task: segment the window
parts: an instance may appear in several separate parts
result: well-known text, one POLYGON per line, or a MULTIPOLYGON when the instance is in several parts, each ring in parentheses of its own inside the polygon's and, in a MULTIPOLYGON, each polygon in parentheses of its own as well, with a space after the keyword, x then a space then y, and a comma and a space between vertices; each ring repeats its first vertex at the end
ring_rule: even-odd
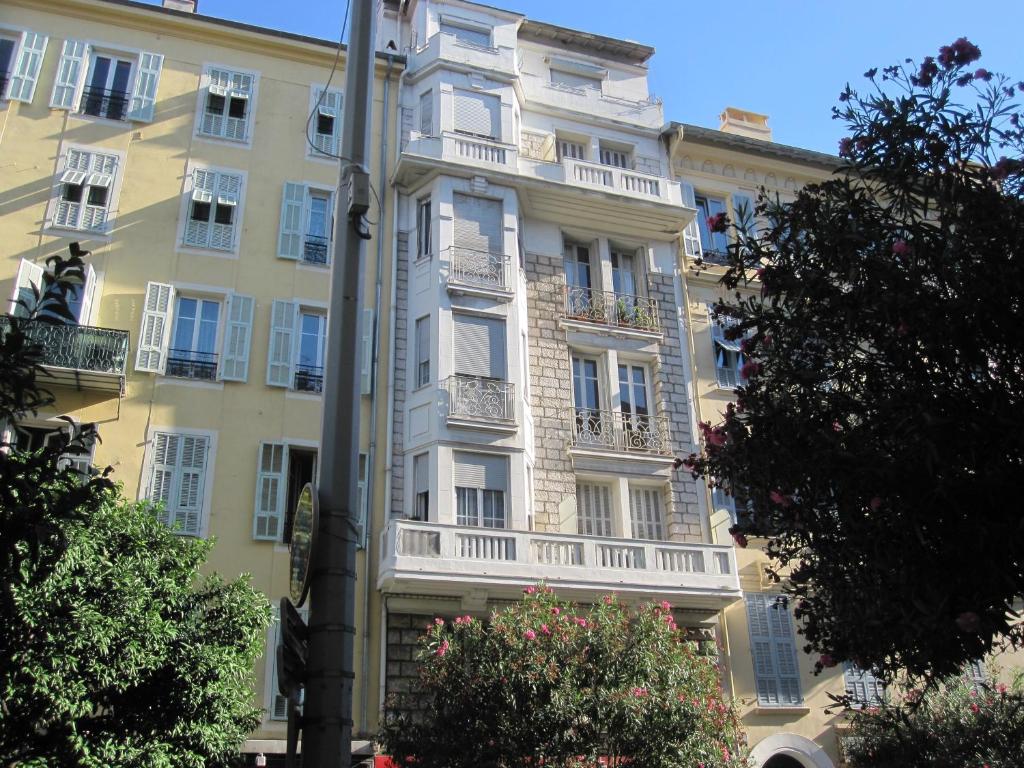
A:
POLYGON ((470 90, 454 89, 454 131, 459 133, 492 139, 500 138, 501 133, 501 104, 498 96, 470 90))
POLYGON ((453 37, 459 43, 476 47, 491 48, 491 33, 490 29, 467 22, 457 21, 445 18, 440 23, 440 34, 453 37))
POLYGON ((200 380, 247 381, 254 306, 254 297, 237 294, 227 294, 224 329, 220 334, 221 303, 219 299, 184 296, 176 297, 175 287, 169 284, 149 282, 144 299, 135 370, 200 380))
POLYGON ((577 511, 577 528, 579 534, 583 535, 611 537, 612 533, 611 504, 611 492, 608 486, 591 483, 577 482, 576 487, 577 511))
POLYGON ((715 320, 714 313, 714 305, 708 304, 707 309, 711 330, 713 354, 715 358, 716 378, 719 387, 726 388, 734 388, 745 382, 741 372, 745 362, 745 357, 742 351, 742 345, 743 337, 735 338, 727 338, 727 329, 735 325, 736 321, 732 318, 723 315, 715 320))
POLYGON ((46 36, 26 30, 19 33, 4 31, 0 37, 0 94, 3 98, 32 103, 41 65, 48 41, 46 36))
POLYGON ((242 142, 248 141, 250 137, 250 123, 256 78, 254 74, 210 67, 203 77, 205 84, 202 96, 202 103, 198 132, 202 135, 242 142))
POLYGON ((431 236, 432 216, 432 208, 431 199, 429 197, 418 200, 416 226, 417 246, 416 251, 417 259, 428 258, 432 257, 432 240, 431 236))
POLYGON ((279 258, 299 260, 307 264, 323 266, 330 262, 334 214, 334 195, 330 190, 314 188, 300 183, 286 182, 283 191, 279 230, 278 253, 279 258))
POLYGON ((601 164, 625 169, 632 169, 632 156, 630 151, 608 146, 602 142, 600 146, 599 156, 601 164))
MULTIPOLYGON (((46 292, 56 290, 51 276, 43 266, 22 259, 19 268, 11 298, 9 313, 16 316, 27 317, 35 310, 61 323, 69 322, 66 317, 57 316, 45 309, 38 309, 37 298, 42 301, 46 292)), ((69 287, 65 300, 73 317, 71 322, 81 325, 90 325, 96 289, 96 274, 91 264, 85 264, 85 279, 83 284, 69 287)))
POLYGON ((738 522, 737 518, 736 501, 734 497, 721 488, 713 488, 711 492, 712 505, 714 512, 724 512, 728 514, 731 522, 734 526, 738 522))
POLYGON ((457 525, 493 528, 505 528, 507 524, 505 504, 508 482, 508 461, 507 457, 455 451, 453 455, 453 468, 457 510, 457 525))
MULTIPOLYGON (((13 427, 11 436, 4 435, 4 439, 8 442, 17 450, 24 452, 35 452, 48 447, 63 433, 68 435, 68 426, 35 426, 19 424, 13 427)), ((79 445, 77 450, 65 453, 60 458, 57 466, 61 469, 70 467, 85 477, 89 477, 95 446, 94 442, 89 440, 88 444, 79 445)), ((81 425, 83 427, 96 425, 81 425)))
POLYGON ((68 110, 109 119, 148 122, 153 121, 159 80, 162 68, 163 55, 141 51, 138 55, 94 49, 92 45, 83 41, 69 39, 64 41, 56 75, 50 104, 51 108, 68 110))
POLYGON ((425 453, 414 456, 413 461, 414 493, 414 502, 412 520, 429 521, 430 496, 429 487, 429 454, 425 453))
POLYGON ((211 438, 205 435, 155 431, 149 447, 148 468, 148 481, 144 495, 150 502, 161 505, 156 515, 160 521, 180 534, 198 536, 202 531, 202 519, 206 486, 205 480, 211 447, 211 438))
POLYGON ((696 222, 699 229, 701 246, 706 258, 723 255, 727 252, 728 240, 725 232, 712 232, 708 224, 708 219, 717 215, 726 213, 726 205, 724 199, 697 194, 695 198, 695 206, 697 210, 696 222))
POLYGON ((415 388, 419 388, 429 384, 431 377, 430 349, 431 345, 430 320, 429 315, 416 320, 415 327, 416 372, 415 381, 415 388))
POLYGON ((574 90, 595 90, 600 93, 602 89, 602 78, 596 73, 592 74, 564 69, 560 69, 553 66, 550 70, 550 81, 553 86, 574 90))
POLYGON ((172 341, 168 353, 165 374, 169 376, 210 381, 216 379, 218 357, 216 353, 221 304, 217 301, 178 296, 174 315, 175 319, 172 341))
POLYGON ((598 363, 597 359, 573 356, 572 360, 574 404, 578 412, 589 412, 600 411, 601 407, 600 389, 598 378, 598 363))
POLYGON ((52 225, 57 228, 100 232, 106 232, 109 227, 113 190, 120 163, 118 155, 78 149, 67 149, 63 171, 58 178, 57 195, 53 208, 52 225))
POLYGON ((665 539, 662 506, 663 489, 629 486, 629 498, 632 527, 632 535, 634 539, 661 540, 665 539))
POLYGON ((433 136, 433 94, 431 89, 421 94, 419 101, 419 130, 422 136, 433 136))
POLYGON ((849 698, 852 705, 856 708, 867 706, 879 706, 884 702, 885 688, 883 684, 871 671, 861 669, 850 663, 844 663, 844 672, 845 693, 849 698))
POLYGON ((253 539, 289 542, 291 531, 291 518, 297 504, 302 488, 315 478, 317 450, 296 447, 283 443, 261 442, 258 447, 253 534, 253 539))
POLYGON ((966 677, 969 685, 980 695, 986 692, 990 681, 983 661, 977 660, 966 663, 963 668, 965 677, 966 677))
POLYGON ((565 261, 566 280, 570 288, 579 289, 587 292, 591 289, 594 276, 592 266, 589 246, 580 244, 565 243, 566 256, 565 261))
POLYGON ((506 377, 506 358, 505 323, 503 319, 452 312, 453 326, 454 373, 458 376, 504 381, 506 377))
POLYGON ((773 594, 749 593, 745 596, 758 701, 761 706, 794 706, 802 703, 795 641, 789 612, 783 597, 773 594))
POLYGON ((322 87, 314 86, 311 93, 311 110, 313 114, 310 124, 310 141, 313 146, 309 151, 312 156, 334 159, 338 154, 342 119, 343 95, 340 90, 327 90, 322 87))
POLYGON ((457 193, 453 194, 453 245, 456 251, 453 255, 453 268, 461 277, 476 282, 486 277, 490 263, 489 254, 504 254, 503 241, 503 206, 501 201, 457 193))
POLYGON ((559 162, 566 158, 581 160, 586 160, 586 147, 584 143, 572 140, 561 138, 556 139, 556 157, 559 162))
POLYGON ((323 386, 324 359, 326 332, 326 317, 322 314, 302 311, 300 315, 298 357, 295 366, 294 388, 298 391, 321 393, 323 386))
POLYGON ((612 270, 613 290, 618 298, 632 298, 638 296, 637 261, 636 254, 631 252, 612 248, 610 258, 612 270))
POLYGON ((187 217, 184 228, 183 245, 213 250, 234 251, 237 245, 236 239, 243 182, 241 174, 196 167, 190 176, 192 190, 188 190, 187 217))
POLYGON ((267 384, 303 392, 320 393, 323 387, 327 326, 323 310, 304 307, 295 301, 274 299, 271 310, 271 329, 268 347, 267 384))

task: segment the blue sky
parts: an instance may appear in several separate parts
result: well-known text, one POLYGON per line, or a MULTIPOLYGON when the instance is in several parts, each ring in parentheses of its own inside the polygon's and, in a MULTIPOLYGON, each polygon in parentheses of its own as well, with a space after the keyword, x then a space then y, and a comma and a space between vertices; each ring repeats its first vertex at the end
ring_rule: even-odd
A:
MULTIPOLYGON (((935 53, 938 47, 964 35, 983 49, 982 66, 1024 79, 1024 0, 854 0, 733 0, 729 2, 674 0, 491 0, 491 4, 517 11, 536 20, 642 42, 658 49, 651 63, 651 91, 664 100, 666 119, 715 127, 722 107, 734 106, 768 114, 777 142, 833 153, 844 129, 831 118, 831 107, 847 80, 858 86, 865 70, 935 53)), ((345 0, 294 0, 282 3, 265 0, 200 0, 201 13, 326 38, 338 35, 345 0)))

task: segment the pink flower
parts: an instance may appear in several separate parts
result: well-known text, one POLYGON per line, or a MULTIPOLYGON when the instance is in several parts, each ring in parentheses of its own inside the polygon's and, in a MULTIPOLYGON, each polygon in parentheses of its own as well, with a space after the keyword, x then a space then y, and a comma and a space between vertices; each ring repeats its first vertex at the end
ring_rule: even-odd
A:
POLYGON ((666 612, 671 610, 672 606, 671 605, 668 601, 662 601, 660 604, 661 609, 666 612))
POLYGON ((981 619, 977 613, 970 611, 959 614, 955 620, 958 628, 965 633, 977 633, 980 628, 981 619))
POLYGON ((938 72, 938 68, 933 57, 929 56, 924 59, 916 77, 912 77, 912 81, 917 85, 924 87, 930 86, 938 72))
POLYGON ((726 217, 724 213, 718 213, 707 218, 707 226, 711 232, 725 232, 727 227, 726 221, 726 217))
POLYGON ((911 249, 906 240, 902 239, 897 239, 892 246, 892 253, 900 256, 909 254, 911 249))
POLYGON ((536 588, 532 586, 528 586, 523 590, 524 594, 528 595, 532 595, 536 593, 536 588))
POLYGON ((1007 691, 1007 687, 1005 684, 1001 683, 997 685, 997 691, 1001 694, 1005 694, 1007 691))
POLYGON ((588 626, 587 620, 585 618, 577 617, 574 622, 579 626, 585 628, 588 626))
POLYGON ((723 760, 727 761, 730 759, 730 755, 729 751, 726 747, 722 747, 722 756, 723 760))
POLYGON ((457 625, 462 625, 463 623, 463 617, 459 616, 454 619, 454 624, 457 625))
POLYGON ((978 713, 980 710, 979 704, 972 702, 970 705, 970 709, 972 713, 978 713))
POLYGON ((954 67, 967 65, 980 58, 981 54, 980 49, 962 36, 950 45, 941 47, 939 51, 938 61, 944 68, 949 69, 954 67))
POLYGON ((643 697, 647 696, 648 692, 646 688, 639 687, 635 687, 631 689, 631 694, 635 697, 643 697))
POLYGON ((450 645, 448 640, 444 640, 438 647, 435 652, 436 656, 443 657, 449 649, 450 645))
POLYGON ((524 637, 529 640, 535 640, 537 635, 532 629, 524 631, 524 637))
POLYGON ((749 360, 741 367, 740 376, 744 379, 748 379, 760 373, 762 369, 761 363, 753 360, 749 360))
POLYGON ((843 157, 851 157, 854 144, 853 140, 849 137, 845 137, 839 141, 839 145, 838 154, 843 157))
POLYGON ((792 499, 790 496, 782 494, 779 490, 772 490, 769 495, 770 500, 774 503, 785 508, 792 506, 792 499))
POLYGON ((836 419, 832 424, 832 428, 834 432, 841 432, 843 428, 841 423, 836 419))
POLYGON ((551 635, 551 631, 548 626, 547 624, 542 624, 540 628, 542 634, 547 635, 551 635))
POLYGON ((748 545, 748 540, 744 533, 734 533, 733 538, 736 544, 741 548, 746 548, 748 545))
POLYGON ((976 698, 978 695, 977 691, 972 689, 969 693, 970 698, 976 698))
POLYGON ((560 607, 556 606, 552 607, 551 611, 552 615, 557 616, 561 613, 560 607))
POLYGON ((613 602, 613 597, 610 595, 606 595, 602 597, 603 601, 606 605, 611 605, 613 602))
POLYGON ((444 619, 438 617, 434 619, 434 624, 438 626, 442 626, 444 623, 444 619))

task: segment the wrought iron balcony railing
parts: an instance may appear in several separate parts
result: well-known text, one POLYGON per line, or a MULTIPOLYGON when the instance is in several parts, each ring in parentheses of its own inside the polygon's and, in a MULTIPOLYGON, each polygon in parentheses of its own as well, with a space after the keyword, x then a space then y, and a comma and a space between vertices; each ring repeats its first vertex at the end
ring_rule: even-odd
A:
POLYGON ((515 384, 506 381, 461 375, 453 375, 447 379, 447 388, 449 404, 449 418, 477 420, 485 422, 515 422, 515 384))
POLYGON ((650 298, 604 291, 581 287, 565 285, 565 318, 602 324, 610 327, 655 332, 661 331, 657 300, 650 298))
POLYGON ((457 284, 506 292, 512 290, 511 267, 511 258, 508 254, 483 251, 467 248, 453 246, 448 249, 450 261, 449 284, 457 284))
POLYGON ((129 96, 127 92, 91 87, 85 87, 83 91, 80 104, 80 111, 85 114, 115 120, 122 120, 126 119, 129 96))
POLYGON ((301 364, 296 366, 295 371, 294 386, 295 390, 302 392, 321 393, 323 389, 323 367, 319 366, 303 365, 301 364))
POLYGON ((662 455, 672 455, 668 421, 667 417, 580 408, 574 408, 573 415, 571 447, 578 448, 620 452, 662 455))
POLYGON ((330 242, 329 238, 310 235, 305 235, 302 256, 302 262, 317 265, 326 265, 329 260, 329 248, 330 242))
MULTIPOLYGON (((42 347, 42 363, 56 380, 68 379, 68 383, 91 389, 122 389, 129 346, 129 335, 127 331, 77 325, 36 321, 27 321, 24 326, 26 335, 30 340, 42 347), (63 376, 60 371, 66 371, 69 375, 63 376), (97 374, 92 376, 82 374, 97 374)), ((5 335, 11 327, 11 319, 6 316, 0 316, 0 335, 5 335)))
POLYGON ((203 352, 186 349, 169 349, 165 369, 165 375, 174 377, 210 381, 216 380, 217 375, 218 354, 214 353, 203 352))

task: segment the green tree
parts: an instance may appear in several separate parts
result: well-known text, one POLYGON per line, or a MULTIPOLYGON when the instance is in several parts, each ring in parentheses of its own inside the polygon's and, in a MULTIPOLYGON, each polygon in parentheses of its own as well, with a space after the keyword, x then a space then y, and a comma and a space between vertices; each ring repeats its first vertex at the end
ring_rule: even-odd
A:
POLYGON ((720 424, 702 424, 705 451, 687 462, 692 469, 746 502, 748 513, 732 531, 742 546, 750 536, 764 536, 775 574, 784 568, 809 651, 822 653, 822 666, 848 659, 884 674, 947 675, 1002 643, 1024 641, 1014 604, 1024 596, 1024 525, 1019 494, 1024 478, 1024 135, 1015 98, 1024 85, 976 67, 980 49, 963 38, 923 61, 869 71, 866 93, 847 86, 834 113, 851 131, 839 146, 843 165, 830 180, 803 188, 788 205, 760 197, 757 213, 766 226, 752 237, 744 221, 729 224, 737 233, 724 283, 736 296, 715 310, 735 323, 727 332, 742 341, 745 380, 720 424))
MULTIPOLYGON (((86 476, 60 461, 62 455, 95 437, 69 423, 65 435, 33 453, 6 444, 0 452, 0 766, 187 766, 196 768, 231 765, 245 736, 260 723, 260 710, 253 706, 251 677, 270 615, 266 600, 243 579, 228 583, 198 573, 213 543, 176 536, 158 522, 148 505, 124 501, 106 471, 86 476)), ((82 258, 52 259, 52 274, 42 292, 25 301, 25 317, 6 317, 0 333, 0 419, 9 424, 54 402, 53 395, 39 387, 41 349, 31 341, 30 323, 62 322, 69 317, 64 296, 84 279, 82 258)))
POLYGON ((1018 768, 1024 753, 1024 679, 1019 674, 1012 685, 975 686, 967 676, 954 675, 924 691, 912 689, 902 701, 853 712, 851 734, 844 739, 844 752, 852 768, 903 768, 910 765, 919 768, 1018 768))
POLYGON ((447 622, 437 618, 421 640, 419 689, 407 699, 393 700, 380 739, 397 765, 413 764, 421 768, 507 768, 541 764, 555 768, 597 767, 599 757, 609 758, 609 765, 637 765, 649 768, 744 766, 740 734, 733 708, 723 702, 713 643, 709 655, 675 626, 670 604, 646 605, 633 612, 609 596, 587 610, 559 599, 544 585, 528 588, 526 598, 492 615, 487 623, 466 615, 447 622))

